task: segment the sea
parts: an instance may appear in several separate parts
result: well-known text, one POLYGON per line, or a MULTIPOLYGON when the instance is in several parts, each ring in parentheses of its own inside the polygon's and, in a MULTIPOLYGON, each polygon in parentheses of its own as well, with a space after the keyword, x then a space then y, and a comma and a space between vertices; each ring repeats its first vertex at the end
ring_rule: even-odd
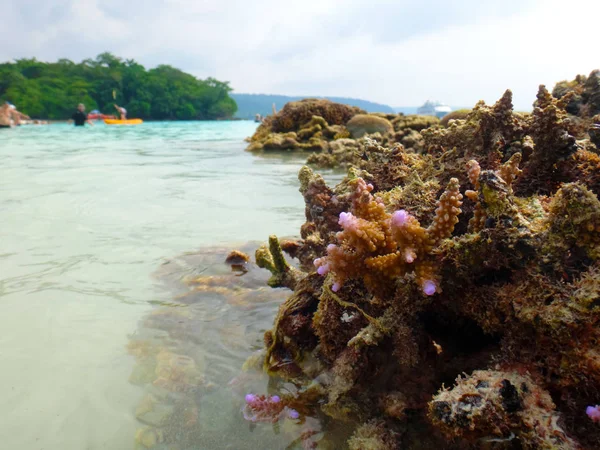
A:
MULTIPOLYGON (((247 423, 242 414, 245 393, 268 393, 269 380, 255 372, 241 369, 244 362, 262 348, 262 334, 271 327, 279 305, 290 292, 266 287, 267 272, 250 264, 240 268, 224 264, 229 250, 238 249, 250 254, 273 233, 281 237, 296 237, 304 220, 304 204, 296 176, 307 155, 292 154, 254 155, 246 152, 244 139, 255 131, 256 123, 248 121, 158 122, 132 126, 73 127, 66 124, 35 125, 0 130, 0 418, 0 448, 20 450, 173 449, 302 449, 301 433, 317 435, 320 426, 309 419, 283 421, 280 425, 247 423)), ((325 171, 325 177, 333 183, 343 175, 325 171)))

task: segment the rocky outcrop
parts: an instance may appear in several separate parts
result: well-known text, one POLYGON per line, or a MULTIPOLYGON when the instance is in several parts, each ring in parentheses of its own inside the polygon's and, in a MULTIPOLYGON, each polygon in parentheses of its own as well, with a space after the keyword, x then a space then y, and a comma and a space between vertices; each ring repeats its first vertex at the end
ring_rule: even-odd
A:
POLYGON ((379 133, 385 135, 393 132, 393 126, 391 122, 385 118, 376 115, 360 114, 353 117, 346 125, 346 127, 353 138, 357 139, 369 134, 379 133))

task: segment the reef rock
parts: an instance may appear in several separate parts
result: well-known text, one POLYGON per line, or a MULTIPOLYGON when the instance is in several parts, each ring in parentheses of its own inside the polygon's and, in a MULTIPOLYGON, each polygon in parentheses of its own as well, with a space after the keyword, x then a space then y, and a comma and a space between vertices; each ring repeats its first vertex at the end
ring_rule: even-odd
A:
POLYGON ((354 139, 362 137, 367 134, 381 133, 383 135, 393 132, 393 125, 386 119, 375 115, 357 114, 345 125, 354 139))
MULTIPOLYGON (((300 191, 304 198, 306 221, 300 229, 301 240, 281 250, 273 236, 260 255, 272 275, 271 286, 288 286, 294 291, 279 308, 272 330, 265 332, 263 370, 272 377, 273 387, 295 385, 294 408, 316 416, 327 415, 331 423, 344 422, 354 433, 348 442, 349 448, 434 448, 463 449, 491 446, 514 448, 597 448, 600 437, 594 406, 600 404, 600 303, 600 156, 581 144, 588 134, 571 121, 566 109, 569 97, 556 99, 541 85, 532 115, 514 112, 510 90, 494 106, 479 102, 465 118, 417 130, 423 138, 422 149, 406 148, 390 138, 343 140, 329 148, 348 155, 349 173, 337 186, 328 186, 322 177, 305 166, 299 171, 300 191), (280 253, 288 247, 299 261, 299 271, 288 269, 280 253), (443 387, 457 379, 454 389, 443 387)), ((407 130, 397 125, 413 119, 391 120, 395 133, 407 130)))
POLYGON ((321 99, 306 99, 301 101, 287 103, 282 110, 274 115, 266 118, 249 140, 248 151, 276 151, 289 150, 326 151, 328 147, 328 142, 340 138, 349 137, 349 133, 344 126, 354 115, 364 112, 358 108, 321 99))
POLYGON ((457 437, 474 442, 509 442, 516 439, 524 448, 547 449, 577 449, 578 447, 566 434, 559 424, 559 416, 555 410, 555 406, 548 392, 542 390, 528 377, 509 372, 485 371, 476 371, 470 376, 457 378, 457 384, 452 390, 442 390, 429 404, 429 413, 432 420, 450 439, 457 437))
POLYGON ((588 76, 582 75, 577 75, 574 80, 568 81, 562 81, 556 84, 552 92, 553 96, 558 99, 566 98, 566 111, 570 114, 577 116, 588 118, 600 113, 600 70, 594 70, 588 76))

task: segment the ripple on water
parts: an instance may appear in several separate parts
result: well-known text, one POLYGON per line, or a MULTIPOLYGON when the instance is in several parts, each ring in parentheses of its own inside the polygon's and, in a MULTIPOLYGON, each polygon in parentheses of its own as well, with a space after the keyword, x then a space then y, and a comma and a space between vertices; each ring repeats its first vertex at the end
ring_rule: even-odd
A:
MULTIPOLYGON (((213 247, 192 253, 187 253, 166 262, 154 274, 172 294, 172 301, 153 310, 143 318, 136 333, 130 337, 129 350, 136 358, 136 364, 129 381, 143 387, 145 394, 136 411, 136 416, 142 425, 136 437, 138 443, 176 444, 183 448, 229 448, 233 449, 284 448, 298 437, 292 424, 285 425, 291 430, 284 436, 275 436, 269 426, 252 432, 241 416, 243 393, 234 393, 229 386, 229 381, 238 376, 238 388, 266 390, 267 379, 260 373, 246 373, 240 378, 241 368, 246 358, 261 345, 263 329, 269 328, 279 305, 289 294, 288 290, 266 288, 266 282, 270 274, 251 263, 246 264, 246 272, 234 271, 224 262, 230 249, 213 247)), ((252 255, 258 245, 249 243, 239 249, 252 255)))
MULTIPOLYGON (((140 415, 149 429, 140 431, 139 442, 156 443, 158 450, 171 435, 183 435, 192 448, 281 448, 285 440, 275 436, 269 427, 259 427, 251 434, 240 415, 240 401, 226 385, 235 376, 247 356, 261 347, 262 332, 271 327, 278 305, 286 294, 264 287, 266 275, 253 270, 235 280, 219 262, 222 249, 183 255, 162 266, 154 279, 148 277, 167 255, 177 255, 191 247, 252 240, 265 240, 269 234, 296 235, 303 220, 304 202, 298 191, 297 173, 306 156, 272 155, 260 157, 244 152, 244 137, 253 134, 255 123, 196 123, 151 123, 129 128, 99 126, 81 129, 64 125, 26 127, 0 132, 0 211, 4 220, 0 229, 0 320, 3 366, 0 376, 0 394, 9 400, 0 406, 4 429, 13 430, 2 441, 7 448, 57 448, 68 450, 132 447, 139 393, 153 395, 142 404, 140 415), (151 424, 162 417, 178 417, 169 430, 157 431, 151 424), (213 276, 211 280, 193 284, 192 278, 213 276), (135 358, 126 354, 126 342, 135 358), (183 384, 186 393, 176 392, 183 384)), ((252 376, 249 380, 233 383, 241 390, 266 391, 266 380, 252 376)))

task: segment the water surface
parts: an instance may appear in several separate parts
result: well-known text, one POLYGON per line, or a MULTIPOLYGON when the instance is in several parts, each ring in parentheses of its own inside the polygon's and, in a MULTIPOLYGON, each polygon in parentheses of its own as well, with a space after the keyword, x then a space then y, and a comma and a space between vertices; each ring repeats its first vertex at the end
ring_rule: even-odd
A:
MULTIPOLYGON (((204 248, 232 248, 250 241, 265 241, 269 234, 296 235, 303 220, 304 204, 298 189, 297 172, 306 155, 262 158, 244 152, 244 139, 256 129, 253 122, 184 122, 175 123, 148 123, 134 127, 73 127, 65 125, 30 126, 0 131, 0 357, 3 363, 0 372, 0 440, 4 449, 134 449, 134 437, 141 424, 135 414, 148 389, 130 381, 138 363, 130 348, 147 330, 148 318, 173 302, 177 291, 166 286, 165 278, 173 284, 199 270, 193 257, 186 261, 185 254, 203 255, 204 248), (175 269, 164 276, 164 265, 178 259, 187 263, 171 266, 175 269)), ((226 345, 237 350, 217 355, 204 337, 192 343, 208 360, 205 377, 223 379, 206 394, 208 407, 200 412, 200 424, 224 429, 221 444, 198 441, 196 448, 243 448, 227 446, 229 432, 235 436, 239 418, 222 427, 232 408, 215 409, 228 395, 223 387, 240 362, 256 346, 262 332, 270 326, 279 300, 265 295, 264 300, 236 305, 222 299, 194 302, 204 306, 201 315, 215 308, 217 321, 202 318, 204 334, 224 337, 226 345)), ((255 440, 265 439, 264 448, 280 448, 271 443, 271 432, 259 431, 246 448, 258 448, 255 440)), ((184 335, 176 345, 186 347, 184 335)), ((164 342, 171 339, 162 329, 164 342)), ((156 340, 158 326, 151 338, 156 340)))

